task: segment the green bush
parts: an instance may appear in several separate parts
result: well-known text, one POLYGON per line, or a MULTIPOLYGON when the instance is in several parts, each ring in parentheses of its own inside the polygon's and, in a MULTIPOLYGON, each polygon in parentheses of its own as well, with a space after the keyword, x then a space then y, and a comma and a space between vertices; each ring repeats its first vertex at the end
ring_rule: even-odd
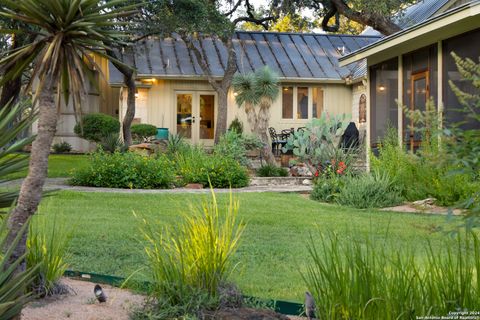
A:
POLYGON ((115 118, 111 116, 105 114, 99 113, 85 114, 82 119, 82 124, 77 123, 74 128, 74 132, 82 138, 90 141, 99 142, 102 138, 107 136, 112 133, 118 133, 120 129, 120 122, 115 118))
POLYGON ((278 167, 271 165, 266 164, 260 167, 257 171, 257 176, 262 177, 287 177, 288 175, 288 170, 282 167, 278 167))
POLYGON ((358 208, 380 208, 392 206, 402 203, 402 198, 398 190, 396 189, 392 179, 385 173, 375 173, 371 174, 364 174, 357 177, 355 176, 346 177, 342 186, 336 197, 336 201, 338 204, 358 208))
MULTIPOLYGON (((154 289, 153 293, 157 306, 146 310, 151 316, 156 315, 155 319, 172 319, 189 315, 193 317, 198 316, 201 311, 210 308, 218 308, 220 290, 227 282, 235 267, 232 259, 238 247, 240 239, 244 229, 243 223, 238 220, 238 202, 231 197, 229 203, 223 208, 219 208, 213 191, 211 200, 202 202, 201 205, 190 205, 190 210, 175 227, 165 228, 151 221, 149 222, 144 219, 138 219, 143 223, 142 232, 148 244, 145 249, 148 260, 149 269, 152 274, 154 289)), ((145 309, 142 316, 137 318, 145 319, 145 309)))
POLYGON ((309 290, 317 301, 317 319, 355 319, 359 320, 376 319, 392 320, 397 319, 414 319, 418 317, 444 315, 457 310, 477 310, 480 303, 480 283, 478 279, 480 264, 478 257, 480 253, 480 243, 476 233, 458 233, 455 240, 445 236, 441 247, 433 247, 430 242, 419 244, 421 249, 425 251, 426 259, 420 258, 415 254, 415 249, 391 242, 388 238, 377 239, 367 236, 352 236, 342 239, 344 236, 329 232, 311 235, 308 247, 310 262, 302 276, 309 290))
POLYGON ((200 183, 205 187, 209 187, 209 179, 213 188, 227 188, 229 187, 236 188, 248 186, 249 180, 247 169, 232 158, 217 154, 207 155, 201 147, 194 147, 186 148, 186 150, 176 155, 177 172, 183 179, 184 183, 200 183))
POLYGON ((102 151, 109 152, 109 153, 120 152, 122 153, 127 151, 129 149, 128 148, 125 144, 120 137, 118 133, 109 133, 109 134, 101 138, 97 145, 101 148, 102 151))
POLYGON ((321 176, 314 181, 313 189, 310 195, 310 198, 317 201, 330 203, 335 202, 336 199, 341 190, 342 190, 345 178, 341 176, 337 177, 329 177, 321 176))
POLYGON ((172 186, 175 180, 175 173, 173 162, 162 155, 156 158, 155 157, 143 156, 133 153, 121 153, 117 152, 110 154, 102 152, 97 152, 92 155, 89 166, 73 173, 73 178, 70 180, 73 185, 116 188, 141 188, 145 189, 160 188, 168 188, 172 186))
POLYGON ((248 164, 248 160, 246 156, 246 151, 245 142, 242 136, 235 131, 228 131, 223 135, 221 136, 218 143, 214 147, 214 153, 216 156, 225 157, 238 161, 240 164, 245 166, 248 164))
POLYGON ((229 127, 229 131, 232 131, 238 134, 238 135, 242 135, 244 130, 244 127, 242 122, 236 117, 235 118, 230 124, 229 127))
POLYGON ((52 148, 54 152, 59 153, 67 153, 71 151, 72 149, 72 147, 68 142, 64 141, 60 143, 53 144, 52 148))
POLYGON ((133 138, 138 141, 145 141, 154 136, 157 134, 157 130, 156 126, 148 124, 136 124, 131 126, 131 133, 133 138))

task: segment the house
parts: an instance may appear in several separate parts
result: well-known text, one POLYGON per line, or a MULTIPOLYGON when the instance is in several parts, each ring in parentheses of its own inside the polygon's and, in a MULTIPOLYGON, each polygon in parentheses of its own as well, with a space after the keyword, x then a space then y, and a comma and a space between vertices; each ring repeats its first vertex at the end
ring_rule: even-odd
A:
MULTIPOLYGON (((462 51, 459 55, 474 56, 479 53, 478 30, 479 26, 478 1, 452 0, 421 0, 397 18, 397 23, 405 29, 389 37, 383 37, 369 28, 361 35, 313 34, 257 32, 236 32, 234 42, 237 58, 238 72, 250 72, 267 65, 279 75, 282 89, 271 109, 270 125, 278 130, 303 126, 323 111, 335 114, 347 113, 361 130, 366 131, 367 139, 373 144, 382 137, 389 122, 401 129, 399 134, 403 137, 409 134, 402 112, 395 101, 409 105, 411 83, 421 92, 425 86, 425 97, 433 96, 441 107, 451 104, 453 98, 446 82, 456 71, 452 69, 451 58, 443 53, 454 48, 462 51), (462 35, 466 36, 456 43, 454 38, 462 35)), ((121 53, 122 59, 137 69, 136 112, 134 122, 152 124, 160 128, 167 128, 171 134, 181 134, 194 143, 213 145, 217 111, 217 96, 198 64, 194 56, 178 36, 164 39, 146 39, 134 47, 121 53)), ((87 112, 103 112, 123 119, 126 108, 126 91, 123 86, 123 75, 110 63, 100 59, 101 67, 107 78, 101 81, 100 90, 92 90, 87 112)), ((208 59, 213 76, 222 78, 226 63, 226 50, 219 40, 205 39, 199 44, 208 59)), ((56 139, 69 141, 77 150, 86 150, 89 143, 73 135, 73 116, 67 107, 62 115, 56 139)), ((242 121, 248 133, 249 129, 244 111, 235 104, 235 93, 231 89, 228 96, 228 125, 236 116, 242 121)), ((446 109, 450 120, 454 120, 454 109, 446 109)), ((417 143, 403 138, 404 142, 417 143)))
MULTIPOLYGON (((256 32, 236 32, 234 42, 237 58, 238 72, 249 73, 266 65, 279 75, 282 90, 271 109, 270 125, 278 130, 295 127, 302 127, 311 119, 326 111, 333 114, 351 114, 352 102, 352 86, 347 84, 347 78, 355 68, 356 64, 339 68, 338 60, 341 56, 377 41, 379 36, 362 36, 315 34, 256 32)), ((138 91, 136 106, 136 121, 166 128, 173 134, 181 134, 195 143, 213 146, 217 109, 217 100, 215 91, 211 87, 193 55, 188 51, 184 42, 178 37, 163 39, 149 39, 138 44, 133 51, 127 51, 122 54, 123 61, 137 68, 138 91)), ((226 50, 221 42, 210 39, 203 39, 199 45, 208 58, 208 63, 214 76, 221 79, 226 63, 226 50)), ((228 124, 237 116, 249 132, 245 112, 235 104, 235 92, 230 90, 228 98, 228 124)), ((123 76, 110 64, 109 80, 112 87, 122 88, 123 76)), ((126 110, 126 90, 120 89, 120 112, 121 118, 126 110)))
POLYGON ((398 129, 399 141, 412 150, 418 146, 420 141, 413 122, 406 117, 401 106, 405 106, 410 109, 425 111, 428 106, 427 100, 432 99, 444 124, 451 124, 467 120, 463 127, 480 129, 479 124, 468 120, 463 113, 456 110, 461 106, 449 84, 450 79, 464 91, 474 93, 474 88, 462 80, 450 52, 455 52, 458 56, 478 61, 480 54, 480 1, 448 1, 441 5, 443 9, 428 19, 420 21, 394 34, 346 55, 339 59, 341 67, 365 60, 367 90, 366 99, 367 140, 372 148, 385 134, 387 126, 391 125, 398 129))

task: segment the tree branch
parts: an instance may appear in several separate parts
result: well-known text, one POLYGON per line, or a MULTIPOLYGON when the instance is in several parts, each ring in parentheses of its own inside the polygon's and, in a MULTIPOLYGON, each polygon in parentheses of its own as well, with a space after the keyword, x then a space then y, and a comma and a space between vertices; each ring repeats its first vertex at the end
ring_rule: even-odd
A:
POLYGON ((339 13, 343 15, 349 19, 355 21, 364 25, 367 25, 372 27, 380 32, 385 35, 389 35, 401 30, 401 28, 390 20, 390 19, 380 14, 373 12, 360 12, 352 10, 345 2, 344 0, 330 0, 333 5, 335 6, 339 13))
POLYGON ((228 17, 232 15, 238 8, 241 4, 243 0, 238 0, 238 1, 231 10, 224 14, 224 16, 228 17))

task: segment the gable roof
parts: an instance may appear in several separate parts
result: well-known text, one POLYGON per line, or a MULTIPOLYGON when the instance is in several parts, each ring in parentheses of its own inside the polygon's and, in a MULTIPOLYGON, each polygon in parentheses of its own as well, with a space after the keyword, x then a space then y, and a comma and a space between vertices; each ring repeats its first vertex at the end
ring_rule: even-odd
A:
MULTIPOLYGON (((379 40, 379 36, 362 36, 296 33, 254 32, 248 32, 238 31, 234 36, 233 44, 237 55, 237 64, 239 72, 250 72, 267 65, 278 74, 281 80, 341 81, 353 71, 355 66, 340 67, 337 60, 344 55, 357 50, 379 40)), ((160 39, 148 39, 120 53, 122 61, 137 68, 137 78, 157 78, 172 79, 189 78, 193 79, 205 77, 195 57, 187 48, 185 44, 178 35, 174 35, 170 38, 160 39)), ((206 38, 195 44, 207 58, 212 74, 219 78, 223 76, 227 58, 227 52, 222 42, 216 39, 206 38)), ((123 76, 110 62, 109 69, 109 83, 114 84, 123 84, 123 76)))

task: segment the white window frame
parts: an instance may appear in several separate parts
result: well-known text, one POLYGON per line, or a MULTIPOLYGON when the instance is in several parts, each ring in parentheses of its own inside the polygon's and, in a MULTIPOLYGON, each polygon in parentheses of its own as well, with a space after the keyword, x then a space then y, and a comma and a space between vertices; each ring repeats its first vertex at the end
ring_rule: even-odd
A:
POLYGON ((286 84, 281 86, 282 94, 281 103, 282 111, 282 115, 281 120, 286 121, 307 122, 313 119, 313 87, 318 88, 322 90, 323 98, 323 110, 325 110, 325 90, 323 86, 319 85, 290 85, 286 84), (301 88, 308 87, 308 119, 302 119, 298 118, 298 88, 301 87, 301 88), (293 87, 293 118, 283 118, 283 89, 286 87, 293 87))

